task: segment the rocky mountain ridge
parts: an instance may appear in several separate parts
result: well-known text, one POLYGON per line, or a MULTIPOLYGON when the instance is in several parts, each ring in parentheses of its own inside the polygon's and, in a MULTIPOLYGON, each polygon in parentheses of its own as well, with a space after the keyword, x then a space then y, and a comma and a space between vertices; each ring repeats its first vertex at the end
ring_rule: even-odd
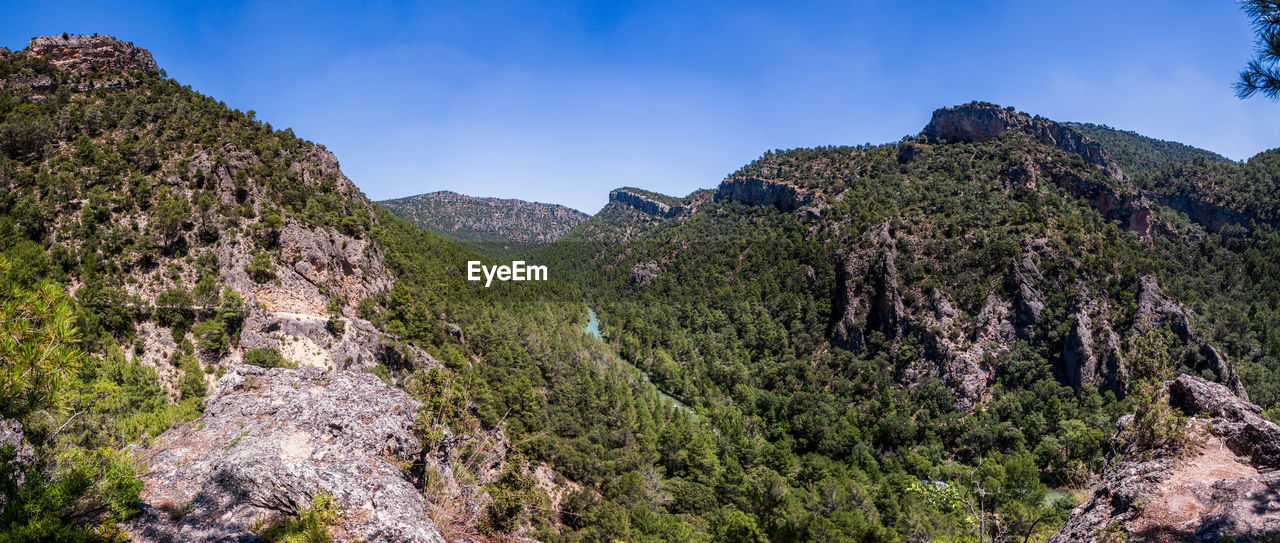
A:
POLYGON ((377 202, 399 216, 420 227, 467 243, 472 242, 526 248, 544 245, 562 236, 587 218, 586 214, 564 206, 511 199, 486 198, 463 195, 448 191, 442 191, 377 202))

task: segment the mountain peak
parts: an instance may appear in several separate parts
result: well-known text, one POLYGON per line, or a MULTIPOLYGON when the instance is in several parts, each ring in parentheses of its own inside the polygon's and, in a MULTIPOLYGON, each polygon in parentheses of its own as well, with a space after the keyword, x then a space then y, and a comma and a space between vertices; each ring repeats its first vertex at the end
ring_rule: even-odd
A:
POLYGON ((54 66, 77 75, 85 75, 115 69, 126 71, 140 71, 150 74, 157 74, 159 69, 150 51, 111 36, 99 34, 87 35, 73 35, 64 34, 58 35, 36 37, 31 40, 25 52, 29 55, 48 58, 54 66))
POLYGON ((934 110, 930 123, 921 131, 921 136, 929 139, 979 143, 993 139, 1009 131, 1018 131, 1030 134, 1042 143, 1057 147, 1066 152, 1078 154, 1087 162, 1098 166, 1117 181, 1128 182, 1127 176, 1105 151, 1102 144, 1084 135, 1071 126, 1038 116, 1034 117, 1010 107, 1003 108, 992 103, 976 101, 966 104, 934 110))

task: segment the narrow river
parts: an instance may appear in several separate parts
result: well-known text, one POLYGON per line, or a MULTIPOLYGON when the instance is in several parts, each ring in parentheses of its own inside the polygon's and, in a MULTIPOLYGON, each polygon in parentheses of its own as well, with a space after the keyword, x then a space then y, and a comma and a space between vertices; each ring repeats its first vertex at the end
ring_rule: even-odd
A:
MULTIPOLYGON (((638 370, 646 383, 652 386, 661 398, 678 408, 688 413, 696 415, 688 406, 679 400, 665 392, 649 379, 647 372, 622 358, 621 356, 615 355, 616 359, 638 370)), ((587 323, 584 327, 584 333, 591 335, 599 340, 603 341, 599 326, 599 321, 596 314, 592 308, 588 308, 588 313, 589 319, 587 323)))

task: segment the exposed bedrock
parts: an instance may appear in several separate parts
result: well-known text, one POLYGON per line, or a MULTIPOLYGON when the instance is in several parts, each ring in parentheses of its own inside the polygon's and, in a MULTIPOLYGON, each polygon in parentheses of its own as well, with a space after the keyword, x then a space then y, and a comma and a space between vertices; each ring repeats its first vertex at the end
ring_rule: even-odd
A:
POLYGON ((796 210, 812 201, 812 196, 801 189, 786 183, 752 177, 734 177, 721 183, 714 195, 714 201, 732 201, 752 205, 767 205, 775 207, 781 211, 788 212, 796 210))
POLYGON ((1128 534, 1128 540, 1179 541, 1191 542, 1212 541, 1272 541, 1280 531, 1280 471, 1273 471, 1280 466, 1280 427, 1261 416, 1261 408, 1233 394, 1228 387, 1186 373, 1167 383, 1169 403, 1195 419, 1191 429, 1205 440, 1181 455, 1132 450, 1134 443, 1118 443, 1127 453, 1105 473, 1089 499, 1077 506, 1059 532, 1048 540, 1052 543, 1115 541, 1118 533, 1128 534))

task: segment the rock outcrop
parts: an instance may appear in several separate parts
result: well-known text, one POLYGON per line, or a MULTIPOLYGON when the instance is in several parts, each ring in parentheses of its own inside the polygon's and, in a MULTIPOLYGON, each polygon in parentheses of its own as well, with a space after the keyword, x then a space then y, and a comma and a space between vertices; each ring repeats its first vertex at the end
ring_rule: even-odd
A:
POLYGON ((1127 181, 1127 177, 1111 159, 1099 142, 1085 136, 1070 126, 1039 117, 1034 118, 1009 108, 1001 108, 992 104, 973 103, 935 110, 929 123, 920 134, 927 139, 955 142, 982 142, 996 138, 1008 131, 1019 131, 1030 134, 1042 143, 1056 147, 1066 152, 1080 155, 1087 162, 1101 168, 1109 175, 1119 181, 1127 181))
POLYGON ((877 333, 884 339, 886 348, 896 352, 908 337, 918 339, 923 349, 916 360, 900 373, 899 380, 909 384, 927 376, 938 377, 955 393, 957 408, 969 409, 978 403, 992 376, 982 364, 987 355, 1009 351, 1015 338, 1009 303, 995 296, 989 297, 973 325, 973 334, 966 334, 958 313, 940 290, 932 290, 926 311, 909 311, 899 285, 897 264, 898 252, 894 234, 886 222, 866 235, 867 249, 848 253, 837 271, 836 306, 833 313, 837 318, 832 330, 832 343, 855 353, 867 352, 869 334, 877 333))
POLYGON ((1263 417, 1260 407, 1239 397, 1221 384, 1185 374, 1180 376, 1169 384, 1170 403, 1190 415, 1208 417, 1212 419, 1213 430, 1231 450, 1239 455, 1249 457, 1255 466, 1269 470, 1280 469, 1280 426, 1263 417))
POLYGON ((714 195, 714 201, 732 201, 752 205, 769 205, 777 208, 781 211, 788 212, 794 211, 812 201, 812 196, 806 192, 790 184, 753 177, 734 177, 721 182, 714 195))
POLYGON ((643 287, 647 286, 660 275, 662 271, 656 261, 648 261, 637 263, 631 270, 631 278, 633 283, 639 287, 643 287))
POLYGON ((678 205, 673 206, 659 201, 635 189, 619 188, 611 191, 609 195, 610 202, 619 202, 634 208, 646 214, 661 218, 668 218, 683 214, 689 210, 686 206, 678 205))
MULTIPOLYGON (((1130 540, 1177 541, 1268 541, 1280 532, 1280 505, 1276 498, 1280 483, 1280 449, 1280 427, 1264 418, 1259 407, 1235 396, 1226 386, 1185 374, 1168 383, 1169 402, 1193 418, 1193 431, 1203 433, 1205 441, 1184 457, 1123 460, 1107 472, 1090 498, 1074 509, 1068 521, 1050 543, 1101 542, 1103 533, 1124 532, 1130 540)), ((1131 451, 1130 458, 1140 458, 1138 451, 1131 451)))
POLYGON ((145 465, 142 514, 128 521, 125 527, 137 542, 253 541, 252 526, 294 513, 300 505, 305 507, 316 492, 328 492, 341 512, 332 530, 338 541, 443 542, 443 538, 425 515, 428 503, 396 464, 410 464, 420 453, 421 447, 410 432, 419 403, 370 374, 351 372, 326 372, 313 368, 267 370, 242 364, 223 377, 208 399, 204 415, 195 422, 165 432, 139 458, 145 465))
MULTIPOLYGON (((1193 222, 1199 224, 1211 232, 1218 232, 1228 225, 1234 225, 1247 227, 1254 223, 1264 224, 1270 222, 1258 216, 1226 207, 1207 201, 1184 195, 1173 195, 1148 193, 1148 197, 1165 206, 1185 214, 1193 222)), ((1270 223, 1274 227, 1280 227, 1280 223, 1270 223)))
POLYGON ((111 70, 120 70, 125 72, 140 71, 150 75, 158 74, 159 69, 151 53, 147 50, 109 36, 108 35, 75 35, 45 36, 33 38, 25 51, 26 54, 48 58, 55 66, 76 75, 84 75, 111 70))
POLYGON ((382 363, 388 368, 413 369, 438 366, 438 362, 426 352, 411 344, 403 344, 386 335, 366 320, 360 318, 270 311, 263 307, 255 298, 248 302, 241 332, 239 349, 229 354, 223 364, 232 365, 241 361, 244 352, 261 348, 274 348, 287 359, 300 365, 329 369, 364 370, 382 363), (341 330, 335 331, 329 325, 330 318, 342 322, 341 330))
POLYGON ((1076 305, 1072 317, 1072 325, 1063 348, 1063 360, 1067 383, 1077 390, 1088 389, 1109 389, 1123 397, 1128 381, 1128 371, 1124 363, 1119 334, 1113 329, 1108 319, 1109 310, 1106 303, 1089 297, 1087 289, 1080 286, 1081 302, 1076 305))
POLYGON ((1113 182, 1107 183, 1081 177, 1071 172, 1040 165, 1041 173, 1022 165, 1009 174, 1011 181, 1024 183, 1047 177, 1076 197, 1086 200, 1106 217, 1120 223, 1128 229, 1149 237, 1151 229, 1151 213, 1147 202, 1142 193, 1132 186, 1128 178, 1116 163, 1111 160, 1102 145, 1065 124, 1016 112, 1011 108, 1001 108, 992 104, 974 103, 935 110, 930 122, 921 133, 921 138, 954 142, 984 142, 998 137, 1007 132, 1014 131, 1029 134, 1039 142, 1082 157, 1086 162, 1100 168, 1113 182))
POLYGON ((1145 333, 1158 324, 1167 324, 1174 333, 1185 345, 1198 350, 1204 361, 1205 367, 1215 374, 1218 381, 1230 387, 1234 393, 1245 401, 1249 399, 1246 391, 1240 379, 1226 355, 1202 337, 1192 328, 1188 311, 1179 303, 1163 294, 1154 276, 1147 275, 1141 278, 1138 296, 1138 313, 1135 319, 1132 333, 1145 333))

